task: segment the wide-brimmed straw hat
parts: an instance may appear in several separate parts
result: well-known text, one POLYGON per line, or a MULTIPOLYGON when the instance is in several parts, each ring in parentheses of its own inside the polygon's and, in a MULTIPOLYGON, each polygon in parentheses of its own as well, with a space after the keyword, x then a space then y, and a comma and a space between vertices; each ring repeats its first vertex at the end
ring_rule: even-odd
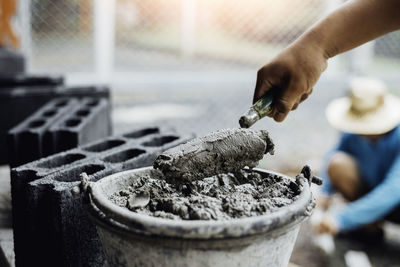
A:
POLYGON ((333 127, 341 131, 355 134, 372 135, 383 134, 395 128, 400 122, 400 99, 397 97, 388 93, 385 85, 382 81, 369 78, 354 78, 350 83, 349 96, 336 99, 329 104, 326 110, 326 115, 329 122, 333 127))

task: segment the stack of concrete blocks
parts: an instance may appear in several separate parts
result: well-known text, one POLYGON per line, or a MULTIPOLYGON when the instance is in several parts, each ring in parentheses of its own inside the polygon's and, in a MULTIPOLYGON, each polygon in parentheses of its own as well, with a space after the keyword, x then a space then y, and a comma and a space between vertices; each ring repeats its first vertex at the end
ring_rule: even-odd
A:
POLYGON ((10 75, 0 77, 0 114, 4 114, 0 118, 0 164, 8 163, 7 146, 7 133, 11 128, 15 126, 33 113, 39 108, 54 97, 55 88, 63 85, 63 78, 59 76, 50 77, 42 76, 28 76, 21 74, 12 76, 10 75))
POLYGON ((67 87, 63 85, 63 78, 59 76, 52 77, 46 76, 28 76, 20 74, 15 76, 0 76, 0 114, 4 114, 0 118, 0 164, 8 163, 7 146, 6 140, 8 131, 21 122, 50 100, 60 97, 104 97, 109 99, 109 88, 101 86, 67 87))
POLYGON ((92 98, 88 97, 83 99, 71 98, 59 98, 51 101, 38 110, 38 111, 21 123, 9 131, 8 135, 9 161, 10 166, 14 167, 52 154, 70 149, 111 135, 110 105, 107 99, 103 98, 92 98))
POLYGON ((26 266, 102 266, 106 265, 101 243, 94 225, 89 219, 83 205, 83 196, 78 189, 80 182, 79 174, 86 171, 91 181, 96 181, 112 173, 151 165, 156 157, 164 150, 191 139, 192 135, 178 135, 174 131, 161 129, 157 127, 150 127, 137 130, 120 136, 112 137, 78 148, 64 152, 12 169, 11 176, 13 216, 14 241, 17 267, 26 266))
POLYGON ((25 59, 23 55, 8 48, 4 47, 0 47, 0 67, 1 73, 2 75, 6 74, 10 74, 15 75, 13 74, 23 73, 25 70, 25 59))
POLYGON ((33 75, 17 74, 13 75, 7 74, 0 74, 0 88, 8 89, 13 88, 26 87, 31 88, 37 86, 45 87, 50 86, 56 86, 64 84, 64 78, 61 76, 49 76, 33 75))

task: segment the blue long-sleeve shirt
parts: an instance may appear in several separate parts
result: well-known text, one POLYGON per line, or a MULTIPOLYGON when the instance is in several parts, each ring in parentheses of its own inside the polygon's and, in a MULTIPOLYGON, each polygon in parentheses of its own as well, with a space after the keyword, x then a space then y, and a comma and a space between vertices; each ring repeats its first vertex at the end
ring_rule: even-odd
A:
MULTIPOLYGON (((349 230, 373 222, 382 218, 389 213, 400 204, 400 125, 374 142, 373 142, 359 135, 351 134, 343 134, 338 145, 328 156, 328 161, 331 154, 335 151, 343 151, 353 156, 356 160, 362 181, 371 191, 359 199, 348 204, 343 210, 339 211, 336 215, 340 230, 349 230)), ((324 179, 323 191, 328 194, 333 192, 325 166, 322 175, 324 179)))

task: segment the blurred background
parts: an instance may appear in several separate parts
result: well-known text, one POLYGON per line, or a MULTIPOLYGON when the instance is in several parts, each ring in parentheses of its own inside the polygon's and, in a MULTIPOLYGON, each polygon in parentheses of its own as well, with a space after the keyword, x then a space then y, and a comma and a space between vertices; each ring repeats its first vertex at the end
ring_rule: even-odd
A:
MULTIPOLYGON (((255 83, 256 71, 320 18, 343 2, 339 0, 249 0, 171 0, 167 1, 109 0, 31 0, 19 2, 19 13, 15 23, 21 37, 22 50, 27 59, 29 73, 64 74, 68 84, 82 84, 105 83, 111 85, 114 105, 113 117, 117 132, 125 129, 124 125, 156 123, 172 125, 180 130, 204 134, 212 130, 238 126, 238 118, 250 106, 255 83)), ((328 126, 324 117, 324 109, 329 100, 345 93, 348 80, 355 75, 366 75, 382 78, 393 92, 397 93, 400 83, 400 32, 394 32, 354 50, 330 60, 328 69, 322 76, 312 97, 307 101, 283 123, 278 125, 268 119, 258 122, 255 127, 269 129, 277 144, 277 155, 266 163, 271 169, 296 169, 306 161, 316 162, 315 168, 324 151, 334 142, 335 133, 328 126)))
MULTIPOLYGON (((28 0, 19 2, 19 11, 14 23, 21 38, 21 49, 27 60, 27 72, 35 74, 63 74, 68 84, 110 84, 112 91, 114 133, 118 134, 133 127, 152 124, 173 126, 181 133, 192 132, 198 135, 203 135, 217 129, 238 127, 238 119, 251 105, 257 70, 288 45, 319 19, 344 2, 339 0, 164 0, 28 0)), ((309 164, 317 171, 324 154, 335 142, 338 133, 329 127, 324 114, 327 103, 334 98, 346 94, 348 81, 355 76, 363 75, 383 79, 392 93, 400 95, 400 31, 389 34, 330 60, 328 68, 316 86, 313 95, 282 123, 278 124, 269 119, 260 120, 253 128, 268 129, 276 144, 275 156, 266 157, 262 163, 263 167, 293 174, 298 172, 303 164, 309 164)), ((339 257, 329 261, 318 256, 321 251, 310 246, 307 225, 299 239, 293 257, 293 262, 307 266, 342 266, 344 260, 339 257), (299 246, 307 246, 308 250, 299 250, 299 246)), ((398 266, 399 259, 394 259, 398 247, 394 246, 393 254, 383 254, 379 249, 367 252, 374 266, 398 266)), ((341 253, 347 250, 346 243, 336 249, 341 253)), ((394 236, 399 233, 398 229, 393 231, 394 236)))

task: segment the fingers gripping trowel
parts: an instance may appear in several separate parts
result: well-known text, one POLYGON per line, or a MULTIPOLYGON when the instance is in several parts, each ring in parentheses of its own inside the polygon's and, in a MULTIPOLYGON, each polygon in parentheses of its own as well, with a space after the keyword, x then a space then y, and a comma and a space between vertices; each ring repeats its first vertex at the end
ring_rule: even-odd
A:
POLYGON ((268 115, 272 112, 273 106, 272 108, 273 98, 273 92, 274 91, 270 90, 260 99, 252 106, 250 108, 244 115, 240 117, 239 122, 241 128, 248 128, 250 127, 256 122, 262 118, 268 115))

